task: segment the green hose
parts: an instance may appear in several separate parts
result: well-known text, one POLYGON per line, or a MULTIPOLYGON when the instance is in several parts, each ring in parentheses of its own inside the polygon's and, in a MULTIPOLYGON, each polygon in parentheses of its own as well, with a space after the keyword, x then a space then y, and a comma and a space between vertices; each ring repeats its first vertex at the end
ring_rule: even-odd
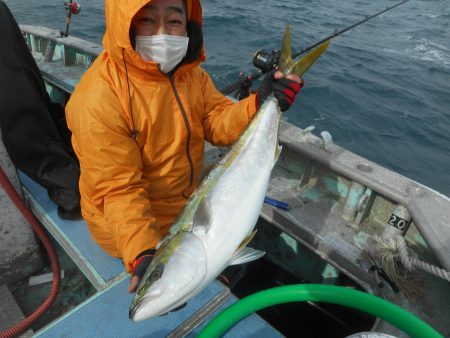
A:
POLYGON ((415 316, 396 305, 375 296, 359 291, 337 286, 307 284, 303 285, 293 285, 278 287, 259 292, 244 298, 235 303, 226 309, 210 322, 200 333, 199 338, 204 338, 219 337, 238 322, 249 315, 261 309, 275 305, 285 303, 303 301, 325 302, 347 306, 373 315, 389 322, 409 335, 414 338, 433 338, 438 337, 443 338, 443 336, 427 324, 415 316))

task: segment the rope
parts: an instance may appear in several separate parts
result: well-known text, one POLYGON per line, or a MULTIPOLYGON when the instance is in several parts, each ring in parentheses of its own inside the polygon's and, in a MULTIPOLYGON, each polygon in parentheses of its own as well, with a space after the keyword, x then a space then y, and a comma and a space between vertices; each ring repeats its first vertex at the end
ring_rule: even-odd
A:
POLYGON ((408 271, 413 271, 418 268, 450 282, 450 272, 415 258, 410 257, 406 241, 403 236, 397 236, 384 241, 380 236, 375 236, 375 239, 383 249, 383 253, 381 258, 383 267, 391 274, 394 279, 401 278, 395 262, 395 258, 399 258, 401 262, 408 271))
POLYGON ((450 282, 450 272, 415 258, 410 258, 408 255, 408 250, 406 241, 403 236, 398 236, 398 250, 401 262, 403 263, 408 270, 412 270, 414 266, 417 267, 432 274, 445 280, 450 282))

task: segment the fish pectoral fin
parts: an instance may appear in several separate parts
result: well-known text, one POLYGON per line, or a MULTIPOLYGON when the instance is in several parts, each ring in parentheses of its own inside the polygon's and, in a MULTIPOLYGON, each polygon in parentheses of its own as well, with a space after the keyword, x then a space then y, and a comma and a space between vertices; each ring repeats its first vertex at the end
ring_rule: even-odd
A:
POLYGON ((208 231, 208 225, 210 224, 211 216, 211 207, 209 202, 207 199, 203 199, 203 201, 199 204, 197 209, 195 212, 193 219, 193 226, 194 228, 200 226, 204 229, 205 233, 208 231))
POLYGON ((236 265, 250 262, 260 258, 264 256, 265 252, 255 249, 249 247, 245 247, 240 250, 236 251, 231 260, 230 266, 231 265, 236 265))
POLYGON ((327 41, 319 45, 319 46, 297 62, 292 59, 291 40, 290 27, 288 23, 285 30, 278 66, 280 70, 286 75, 290 74, 294 74, 300 77, 304 75, 315 62, 322 54, 330 44, 330 40, 327 41))

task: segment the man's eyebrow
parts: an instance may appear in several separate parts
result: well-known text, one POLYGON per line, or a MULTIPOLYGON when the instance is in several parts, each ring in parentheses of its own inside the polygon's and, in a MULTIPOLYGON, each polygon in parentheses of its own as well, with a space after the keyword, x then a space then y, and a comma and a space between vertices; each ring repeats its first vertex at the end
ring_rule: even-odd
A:
MULTIPOLYGON (((176 12, 180 14, 185 15, 184 9, 182 7, 176 6, 170 6, 166 8, 166 12, 172 11, 170 12, 176 12)), ((152 3, 146 5, 143 7, 150 9, 155 9, 155 7, 152 3)))
POLYGON ((182 7, 174 6, 170 6, 166 8, 166 12, 173 11, 183 15, 185 15, 185 13, 182 7))

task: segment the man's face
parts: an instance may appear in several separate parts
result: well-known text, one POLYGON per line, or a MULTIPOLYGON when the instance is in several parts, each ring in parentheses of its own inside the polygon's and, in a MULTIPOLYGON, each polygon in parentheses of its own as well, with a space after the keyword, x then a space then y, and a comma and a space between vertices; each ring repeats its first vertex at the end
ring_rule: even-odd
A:
POLYGON ((151 3, 141 8, 137 14, 133 18, 132 23, 136 36, 146 36, 166 34, 167 35, 186 36, 186 16, 185 7, 182 0, 153 0, 151 3))

